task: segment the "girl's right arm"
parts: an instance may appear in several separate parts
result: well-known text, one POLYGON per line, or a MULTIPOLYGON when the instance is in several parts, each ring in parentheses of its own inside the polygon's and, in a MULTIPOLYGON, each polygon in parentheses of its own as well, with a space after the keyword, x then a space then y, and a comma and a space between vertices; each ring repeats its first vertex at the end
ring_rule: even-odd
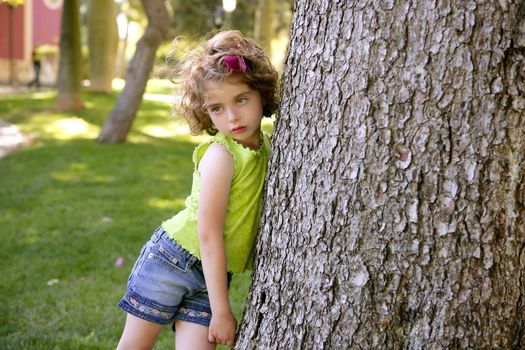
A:
POLYGON ((213 143, 207 149, 198 166, 201 180, 198 210, 198 224, 201 258, 212 311, 212 317, 209 329, 209 342, 232 346, 235 340, 236 326, 236 321, 231 311, 228 298, 226 254, 224 245, 223 232, 227 209, 229 194, 234 171, 234 165, 232 157, 222 144, 213 143))

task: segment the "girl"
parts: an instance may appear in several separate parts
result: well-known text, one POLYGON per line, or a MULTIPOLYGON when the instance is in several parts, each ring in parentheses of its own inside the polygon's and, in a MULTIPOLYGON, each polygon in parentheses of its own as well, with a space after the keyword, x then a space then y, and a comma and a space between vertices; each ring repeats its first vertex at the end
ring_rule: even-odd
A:
POLYGON ((270 149, 269 137, 261 132, 261 120, 263 116, 271 116, 277 105, 277 73, 258 45, 237 31, 226 31, 216 35, 206 43, 203 50, 195 50, 189 53, 179 72, 182 82, 183 97, 181 106, 194 135, 204 131, 213 136, 210 141, 198 146, 193 154, 194 168, 192 191, 185 203, 186 208, 160 226, 142 249, 129 278, 127 291, 118 305, 128 313, 125 327, 117 349, 151 349, 164 324, 174 323, 177 349, 214 349, 216 344, 234 345, 237 324, 228 301, 228 287, 232 273, 249 270, 253 262, 255 240, 262 208, 262 193, 270 149))

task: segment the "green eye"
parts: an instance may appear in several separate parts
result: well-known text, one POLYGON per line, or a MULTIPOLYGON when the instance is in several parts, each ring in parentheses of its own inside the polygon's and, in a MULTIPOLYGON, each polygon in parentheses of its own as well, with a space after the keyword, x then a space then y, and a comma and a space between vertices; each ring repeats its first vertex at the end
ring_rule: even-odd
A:
POLYGON ((237 99, 237 104, 242 105, 248 102, 248 98, 244 97, 241 97, 237 99))
POLYGON ((210 110, 211 113, 219 113, 221 111, 221 107, 217 106, 213 106, 215 107, 211 107, 210 110))

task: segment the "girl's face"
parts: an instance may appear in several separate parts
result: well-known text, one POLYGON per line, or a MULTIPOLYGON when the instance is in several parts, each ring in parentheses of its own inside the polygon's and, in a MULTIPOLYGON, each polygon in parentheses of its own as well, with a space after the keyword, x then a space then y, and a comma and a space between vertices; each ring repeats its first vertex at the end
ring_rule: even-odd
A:
POLYGON ((262 118, 263 108, 260 94, 258 91, 251 88, 238 77, 232 76, 220 82, 206 82, 205 87, 205 103, 206 109, 214 125, 219 132, 231 137, 239 143, 251 149, 258 149, 261 143, 260 126, 262 118))

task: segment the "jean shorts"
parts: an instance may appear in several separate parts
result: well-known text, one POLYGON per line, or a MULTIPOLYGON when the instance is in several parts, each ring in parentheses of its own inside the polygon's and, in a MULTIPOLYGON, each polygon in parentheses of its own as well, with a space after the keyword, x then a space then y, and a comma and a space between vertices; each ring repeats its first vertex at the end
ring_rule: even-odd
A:
MULTIPOLYGON (((209 326, 211 318, 211 309, 201 262, 168 236, 164 229, 158 228, 147 243, 143 247, 128 280, 127 290, 124 296, 118 304, 123 310, 139 318, 161 325, 165 325, 178 320, 209 326)), ((232 276, 228 273, 228 282, 232 276)))

